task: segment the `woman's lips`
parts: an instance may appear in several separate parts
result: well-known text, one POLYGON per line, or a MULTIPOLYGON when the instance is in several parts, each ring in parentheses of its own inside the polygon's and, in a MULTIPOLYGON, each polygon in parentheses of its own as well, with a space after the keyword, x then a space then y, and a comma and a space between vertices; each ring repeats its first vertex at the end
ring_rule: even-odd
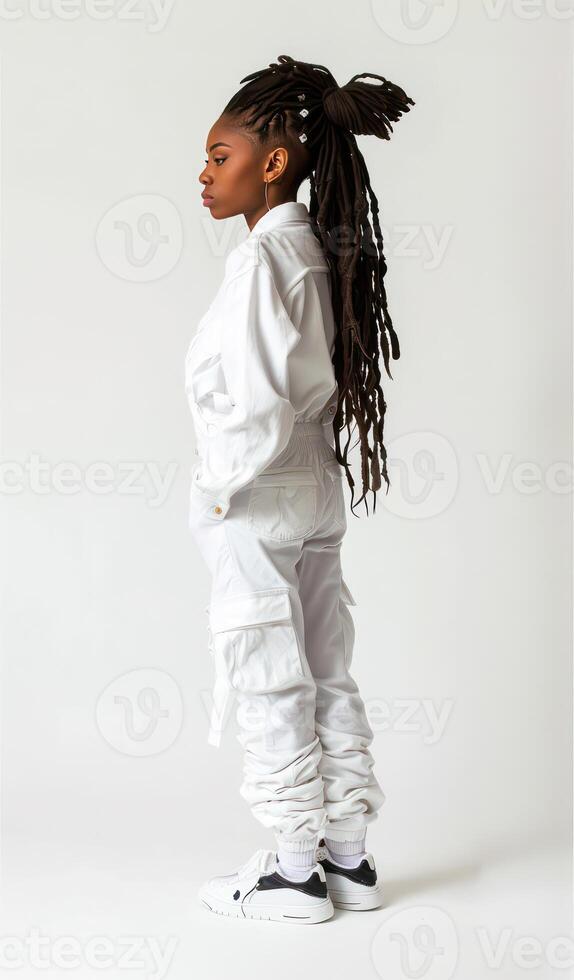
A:
POLYGON ((214 198, 210 196, 206 196, 202 198, 204 207, 205 206, 209 206, 214 202, 214 198))

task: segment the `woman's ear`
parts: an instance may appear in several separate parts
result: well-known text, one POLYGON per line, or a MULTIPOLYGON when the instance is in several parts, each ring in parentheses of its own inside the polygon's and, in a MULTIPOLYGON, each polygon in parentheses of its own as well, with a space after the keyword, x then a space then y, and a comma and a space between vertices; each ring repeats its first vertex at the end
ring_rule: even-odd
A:
POLYGON ((288 153, 287 149, 283 147, 279 147, 272 151, 267 159, 265 172, 266 176, 275 180, 286 172, 288 163, 288 153))

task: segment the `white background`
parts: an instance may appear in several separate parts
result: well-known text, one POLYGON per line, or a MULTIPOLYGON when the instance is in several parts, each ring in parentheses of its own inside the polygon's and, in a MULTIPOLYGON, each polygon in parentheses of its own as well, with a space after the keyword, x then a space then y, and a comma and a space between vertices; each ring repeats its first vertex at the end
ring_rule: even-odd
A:
POLYGON ((558 961, 573 958, 570 901, 571 757, 571 512, 572 26, 568 4, 479 2, 457 6, 387 3, 220 3, 208 9, 184 2, 101 5, 6 0, 1 7, 2 460, 5 522, 3 628, 3 935, 22 941, 20 977, 40 974, 25 943, 35 927, 46 936, 44 978, 71 974, 58 960, 58 936, 76 943, 75 977, 127 976, 121 937, 140 937, 138 977, 291 977, 296 969, 321 970, 321 976, 408 977, 418 968, 425 978, 522 976, 533 962, 539 979, 567 975, 558 961), (383 387, 389 406, 385 428, 393 490, 379 496, 376 516, 349 517, 343 559, 358 633, 353 668, 375 730, 373 751, 386 802, 367 839, 386 887, 385 908, 359 916, 342 912, 319 930, 222 920, 199 908, 195 889, 207 875, 230 872, 258 847, 273 847, 273 835, 256 823, 239 794, 241 755, 233 720, 218 751, 206 743, 212 676, 205 631, 209 578, 187 527, 187 492, 195 442, 182 379, 185 350, 221 279, 225 255, 248 231, 242 218, 215 223, 199 198, 207 132, 243 77, 283 55, 327 65, 340 84, 367 70, 401 84, 416 103, 387 142, 360 136, 386 235, 389 303, 402 351, 383 387), (87 943, 93 936, 105 936, 114 953, 96 969, 87 943), (168 944, 164 969, 153 966, 152 943, 168 944), (518 938, 532 938, 527 957, 518 938))

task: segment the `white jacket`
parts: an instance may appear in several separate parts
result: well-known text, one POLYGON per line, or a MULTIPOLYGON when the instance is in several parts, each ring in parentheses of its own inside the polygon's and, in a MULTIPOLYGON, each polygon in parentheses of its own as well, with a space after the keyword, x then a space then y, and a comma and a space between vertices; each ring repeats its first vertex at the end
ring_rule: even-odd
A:
POLYGON ((227 255, 224 280, 191 341, 185 358, 185 387, 193 419, 200 461, 193 471, 191 486, 192 503, 203 505, 205 515, 219 521, 226 516, 232 495, 258 476, 285 449, 296 422, 319 420, 329 426, 336 408, 338 390, 332 363, 334 325, 328 266, 320 243, 313 233, 308 208, 303 202, 286 202, 271 209, 260 218, 244 241, 227 255))

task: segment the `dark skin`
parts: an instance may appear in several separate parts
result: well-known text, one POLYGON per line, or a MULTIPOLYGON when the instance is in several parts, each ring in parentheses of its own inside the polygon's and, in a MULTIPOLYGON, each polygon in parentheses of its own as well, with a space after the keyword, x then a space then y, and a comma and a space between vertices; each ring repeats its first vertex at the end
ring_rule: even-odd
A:
POLYGON ((267 196, 270 209, 284 202, 297 200, 297 184, 291 174, 295 164, 296 151, 287 149, 286 144, 261 146, 237 126, 221 115, 208 132, 206 150, 206 165, 199 177, 204 192, 214 198, 206 204, 214 218, 221 219, 243 214, 251 232, 256 223, 268 210, 265 198, 265 184, 267 183, 267 196))

